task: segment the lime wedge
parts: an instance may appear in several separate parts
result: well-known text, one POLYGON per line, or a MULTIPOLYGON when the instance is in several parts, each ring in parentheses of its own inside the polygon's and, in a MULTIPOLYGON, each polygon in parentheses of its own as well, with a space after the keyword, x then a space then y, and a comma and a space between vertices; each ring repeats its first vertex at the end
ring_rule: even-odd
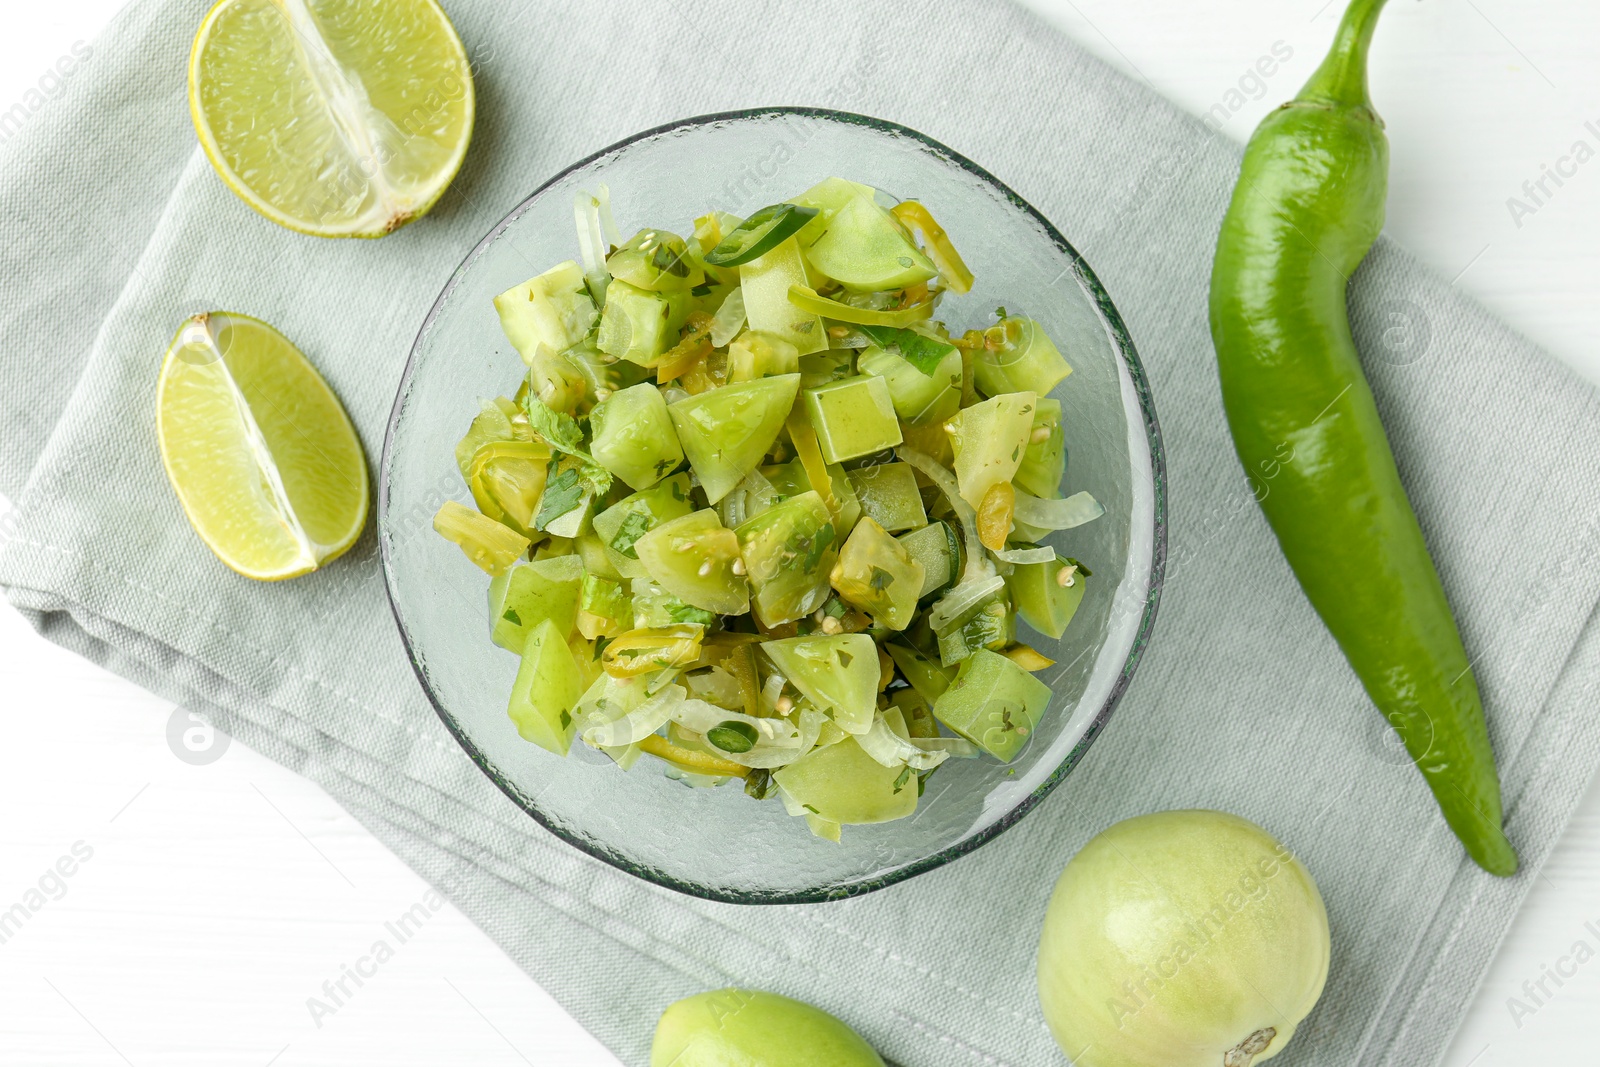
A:
POLYGON ((221 178, 256 211, 290 229, 325 237, 381 237, 424 215, 437 202, 461 166, 472 133, 475 95, 469 61, 453 26, 434 0, 220 0, 203 21, 192 48, 189 71, 189 105, 201 144, 221 178))
POLYGON ((277 329, 246 316, 217 312, 194 317, 181 328, 165 356, 158 385, 158 438, 168 476, 193 527, 210 549, 229 567, 251 579, 280 580, 308 573, 347 550, 362 533, 369 506, 368 477, 360 442, 337 397, 307 359, 277 329))

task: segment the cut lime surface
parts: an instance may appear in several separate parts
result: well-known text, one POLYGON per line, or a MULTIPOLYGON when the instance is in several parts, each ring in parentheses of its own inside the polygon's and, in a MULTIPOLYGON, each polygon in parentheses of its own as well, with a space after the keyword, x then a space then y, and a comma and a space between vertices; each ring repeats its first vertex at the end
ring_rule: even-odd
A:
POLYGON ((158 436, 166 471, 196 532, 223 562, 242 575, 261 580, 279 580, 305 574, 347 550, 359 537, 369 509, 368 471, 358 437, 336 396, 308 360, 279 331, 253 318, 218 311, 186 321, 165 356, 158 386, 158 436))
POLYGON ((472 133, 475 97, 468 58, 450 21, 434 0, 220 0, 203 21, 194 43, 189 67, 189 101, 199 139, 215 169, 232 190, 264 216, 291 229, 326 237, 380 237, 422 216, 435 204, 461 166, 472 133))

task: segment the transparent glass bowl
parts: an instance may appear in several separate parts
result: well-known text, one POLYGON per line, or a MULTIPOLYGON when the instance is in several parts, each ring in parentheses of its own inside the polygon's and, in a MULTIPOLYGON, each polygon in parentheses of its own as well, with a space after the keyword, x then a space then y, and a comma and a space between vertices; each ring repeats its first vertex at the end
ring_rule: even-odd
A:
POLYGON ((885 887, 970 852, 1014 823, 1065 778, 1106 723, 1140 658, 1154 622, 1165 549, 1164 468, 1158 427, 1145 374, 1117 311, 1088 266, 1051 223, 998 180, 962 156, 910 129, 862 116, 810 109, 774 108, 699 117, 645 132, 576 164, 548 181, 488 234, 452 276, 420 331, 399 389, 383 451, 378 522, 383 563, 393 609, 419 678, 446 726, 490 778, 532 817, 573 846, 643 879, 704 898, 741 903, 794 903, 838 898, 885 887), (737 785, 695 790, 669 779, 649 756, 627 774, 579 742, 564 760, 520 739, 505 710, 518 659, 489 641, 485 575, 430 529, 431 516, 447 498, 470 503, 452 455, 481 398, 514 392, 525 367, 501 332, 491 298, 577 252, 572 195, 606 182, 624 236, 647 224, 689 229, 689 220, 714 206, 744 215, 834 174, 925 202, 947 230, 978 279, 971 294, 946 297, 937 316, 955 330, 986 325, 998 304, 1039 319, 1075 369, 1054 393, 1063 403, 1070 491, 1090 490, 1107 508, 1102 519, 1055 537, 1057 545, 1094 571, 1082 607, 1060 642, 1018 631, 1058 664, 1040 675, 1053 688, 1053 704, 1021 756, 1009 766, 988 758, 950 761, 934 775, 914 817, 881 825, 845 827, 839 845, 816 838, 775 800, 753 802, 737 785))

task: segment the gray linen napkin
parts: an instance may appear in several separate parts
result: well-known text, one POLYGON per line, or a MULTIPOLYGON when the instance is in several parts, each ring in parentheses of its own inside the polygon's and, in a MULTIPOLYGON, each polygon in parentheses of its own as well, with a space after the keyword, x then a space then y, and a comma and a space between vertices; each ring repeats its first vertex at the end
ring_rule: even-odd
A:
POLYGON ((1355 279, 1356 329, 1400 463, 1477 664, 1524 874, 1497 882, 1468 864, 1295 584, 1250 496, 1226 436, 1205 323, 1209 254, 1238 158, 1199 123, 1092 59, 1032 16, 999 0, 908 8, 903 2, 523 4, 446 0, 478 67, 481 116, 466 170, 432 217, 380 242, 322 242, 273 227, 224 190, 195 146, 183 100, 184 57, 205 0, 141 0, 118 17, 64 93, 5 145, 0 163, 1 412, 0 489, 17 501, 0 554, 0 584, 41 633, 213 719, 230 734, 319 782, 463 909, 628 1064, 643 1064, 656 1013, 673 998, 726 982, 782 990, 837 1012, 903 1065, 1062 1063, 1035 1005, 1031 964, 1042 909, 1059 866, 1091 835, 1122 816, 1174 806, 1221 807, 1260 821, 1296 849, 1318 878, 1331 911, 1335 956, 1326 995, 1280 1064, 1422 1065, 1440 1057, 1529 884, 1588 782, 1600 739, 1590 700, 1600 677, 1600 638, 1590 624, 1600 573, 1590 564, 1600 534, 1599 407, 1593 390, 1385 243, 1355 279), (231 575, 191 534, 161 473, 152 421, 157 361, 184 315, 221 307, 267 318, 300 344, 340 393, 375 460, 398 375, 422 316, 466 250, 545 176, 623 135, 682 116, 761 104, 807 104, 873 113, 918 128, 986 166, 1047 214, 1088 257, 1123 313, 1149 370, 1169 452, 1172 558, 1154 644, 1112 725, 1071 779, 1014 830, 973 855, 881 893, 825 905, 749 909, 692 900, 629 878, 566 847, 517 811, 454 746, 419 691, 389 617, 370 533, 351 555, 310 578, 265 587, 231 575))

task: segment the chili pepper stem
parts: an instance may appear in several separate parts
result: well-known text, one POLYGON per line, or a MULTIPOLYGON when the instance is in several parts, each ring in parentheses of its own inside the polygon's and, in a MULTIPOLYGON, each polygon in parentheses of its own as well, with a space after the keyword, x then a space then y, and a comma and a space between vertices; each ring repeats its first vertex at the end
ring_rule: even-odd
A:
POLYGON ((1343 17, 1333 44, 1324 60, 1295 97, 1297 102, 1323 102, 1357 107, 1361 106, 1372 107, 1368 91, 1368 55, 1379 15, 1387 0, 1351 0, 1343 17))

